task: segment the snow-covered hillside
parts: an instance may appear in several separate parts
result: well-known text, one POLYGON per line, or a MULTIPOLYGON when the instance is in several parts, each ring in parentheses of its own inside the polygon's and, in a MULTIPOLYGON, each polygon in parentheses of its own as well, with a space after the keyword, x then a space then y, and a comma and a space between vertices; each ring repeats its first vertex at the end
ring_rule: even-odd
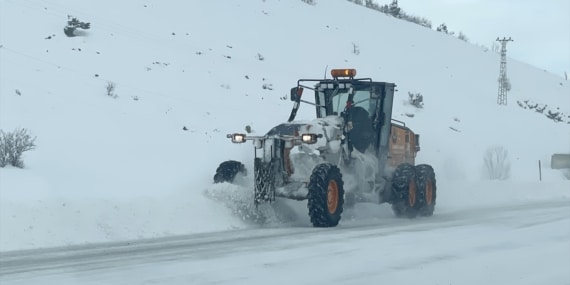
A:
MULTIPOLYGON (((509 77, 513 86, 507 107, 496 105, 499 56, 449 36, 340 0, 319 1, 316 6, 297 1, 125 1, 0 0, 0 130, 9 131, 21 126, 37 137, 37 149, 25 154, 25 168, 0 168, 0 251, 40 247, 163 236, 256 227, 234 214, 231 202, 242 199, 232 186, 211 184, 216 165, 227 159, 239 159, 251 168, 253 153, 251 145, 232 145, 225 134, 243 130, 248 124, 259 134, 286 120, 292 104, 286 97, 298 78, 322 78, 327 68, 356 67, 359 76, 398 84, 393 116, 421 134, 422 149, 417 161, 433 164, 438 178, 440 195, 439 208, 449 204, 463 206, 461 184, 481 186, 484 191, 509 188, 508 197, 518 195, 517 188, 526 189, 520 200, 535 195, 568 198, 569 183, 561 171, 548 169, 552 153, 570 153, 570 82, 516 60, 509 60, 509 77), (511 179, 490 185, 484 181, 483 156, 488 147, 498 145, 508 150, 512 168, 511 179), (557 123, 532 110, 522 108, 516 103, 525 99, 565 113, 564 122, 557 123), (70 39, 62 33, 69 14, 91 24, 91 28, 70 39), (420 92, 424 97, 424 109, 417 109, 407 104, 408 92, 420 92), (106 94, 108 83, 115 84, 116 99, 106 94), (530 193, 541 185, 553 192, 530 193), (539 180, 538 161, 542 161, 542 185, 539 180)), ((310 105, 302 105, 298 119, 311 118, 315 112, 310 105)), ((309 216, 293 221, 305 225, 309 216)))

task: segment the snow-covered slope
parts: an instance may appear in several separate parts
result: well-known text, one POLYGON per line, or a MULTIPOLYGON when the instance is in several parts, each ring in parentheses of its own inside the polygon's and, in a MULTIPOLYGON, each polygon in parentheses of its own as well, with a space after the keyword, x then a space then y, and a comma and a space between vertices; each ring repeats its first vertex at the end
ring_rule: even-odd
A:
MULTIPOLYGON (((570 84, 559 77, 514 60, 509 60, 509 76, 513 86, 507 107, 496 105, 499 56, 459 40, 407 22, 403 22, 343 0, 322 1, 313 6, 297 1, 96 1, 31 0, 23 1, 0 0, 0 129, 7 131, 20 127, 28 128, 37 138, 37 150, 25 153, 25 169, 0 168, 0 251, 5 250, 232 229, 251 226, 219 200, 239 200, 244 197, 227 197, 230 185, 211 186, 213 172, 221 161, 235 158, 251 166, 253 149, 250 145, 233 146, 224 135, 250 126, 260 134, 287 118, 292 104, 285 97, 298 78, 321 78, 326 68, 356 67, 359 76, 394 82, 399 86, 393 115, 422 135, 422 149, 417 160, 434 164, 444 194, 446 182, 456 186, 455 180, 477 183, 483 179, 483 153, 489 146, 500 145, 508 150, 512 166, 512 175, 503 188, 538 180, 538 160, 543 161, 543 178, 562 190, 568 185, 560 171, 547 169, 551 153, 570 153, 570 84), (521 108, 515 101, 530 100, 566 114, 565 122, 557 123, 534 111, 521 108), (91 24, 91 28, 75 38, 67 38, 62 31, 69 14, 91 24), (406 104, 408 92, 420 92, 424 97, 425 108, 418 110, 406 104), (105 94, 109 81, 116 85, 116 99, 105 94)), ((303 105, 297 118, 310 118, 314 112, 311 106, 303 105)))

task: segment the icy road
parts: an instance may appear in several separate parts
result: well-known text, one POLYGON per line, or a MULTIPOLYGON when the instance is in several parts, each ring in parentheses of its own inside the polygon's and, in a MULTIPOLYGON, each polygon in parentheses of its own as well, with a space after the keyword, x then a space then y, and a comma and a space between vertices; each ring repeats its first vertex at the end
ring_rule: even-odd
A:
POLYGON ((544 284, 570 284, 570 204, 568 199, 514 202, 509 205, 488 205, 484 207, 449 210, 441 209, 434 217, 411 220, 391 217, 361 221, 346 221, 336 228, 324 229, 297 226, 273 228, 261 228, 125 242, 59 248, 4 252, 0 256, 0 284, 248 284, 419 284, 544 284))

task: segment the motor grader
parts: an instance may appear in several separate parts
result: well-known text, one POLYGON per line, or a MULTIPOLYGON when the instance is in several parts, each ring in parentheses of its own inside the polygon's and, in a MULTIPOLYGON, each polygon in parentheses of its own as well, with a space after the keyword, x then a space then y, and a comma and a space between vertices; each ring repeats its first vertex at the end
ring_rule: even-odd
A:
MULTIPOLYGON (((402 122, 391 118, 396 84, 374 81, 370 78, 355 78, 356 69, 332 69, 332 79, 300 79, 290 93, 293 107, 287 122, 280 124, 261 136, 239 133, 227 134, 233 143, 253 142, 255 151, 253 175, 254 183, 254 204, 273 202, 277 198, 308 200, 307 204, 311 223, 316 227, 333 227, 338 225, 344 207, 349 207, 359 202, 390 203, 396 216, 412 218, 433 215, 436 199, 436 180, 433 168, 427 164, 415 165, 416 153, 420 150, 419 137, 402 122), (316 120, 294 120, 301 103, 312 105, 316 110, 316 120), (314 103, 303 99, 304 90, 312 90, 314 94, 314 103)), ((239 175, 246 175, 247 171, 243 163, 230 159, 220 164, 214 176, 214 183, 231 182, 239 175)))

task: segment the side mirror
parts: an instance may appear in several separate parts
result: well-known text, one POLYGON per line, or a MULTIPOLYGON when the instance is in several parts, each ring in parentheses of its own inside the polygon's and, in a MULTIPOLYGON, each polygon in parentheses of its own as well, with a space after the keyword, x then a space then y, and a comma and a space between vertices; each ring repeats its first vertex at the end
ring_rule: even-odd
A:
POLYGON ((291 89, 290 95, 291 101, 295 101, 296 102, 300 101, 303 92, 303 88, 301 87, 295 87, 291 89))

